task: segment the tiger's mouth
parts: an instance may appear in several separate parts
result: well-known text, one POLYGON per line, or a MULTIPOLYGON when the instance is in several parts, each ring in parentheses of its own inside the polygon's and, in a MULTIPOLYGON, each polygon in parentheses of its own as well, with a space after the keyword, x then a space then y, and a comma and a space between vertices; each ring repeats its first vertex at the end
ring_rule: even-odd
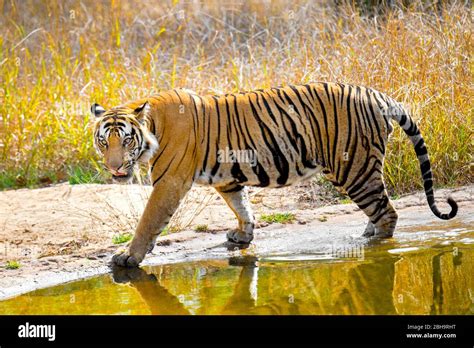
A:
POLYGON ((130 181, 132 177, 133 173, 132 171, 128 171, 127 173, 118 173, 112 174, 112 177, 114 181, 120 183, 124 183, 130 181))

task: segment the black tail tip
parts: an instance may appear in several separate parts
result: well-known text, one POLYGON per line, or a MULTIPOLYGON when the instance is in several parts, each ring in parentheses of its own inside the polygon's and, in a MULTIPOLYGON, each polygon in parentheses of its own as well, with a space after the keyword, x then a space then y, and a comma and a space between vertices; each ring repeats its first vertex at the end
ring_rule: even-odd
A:
POLYGON ((442 219, 448 220, 454 218, 457 214, 458 210, 458 206, 454 199, 450 196, 447 199, 447 201, 451 208, 451 212, 448 214, 442 214, 442 219))
POLYGON ((447 201, 451 208, 451 212, 449 214, 449 219, 454 218, 456 215, 458 211, 458 206, 455 200, 450 196, 451 197, 448 197, 447 201))

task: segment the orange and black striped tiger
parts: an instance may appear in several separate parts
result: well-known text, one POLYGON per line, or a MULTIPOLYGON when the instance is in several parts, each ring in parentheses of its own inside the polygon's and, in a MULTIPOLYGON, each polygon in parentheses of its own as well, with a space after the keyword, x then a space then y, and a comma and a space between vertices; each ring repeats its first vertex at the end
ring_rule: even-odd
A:
POLYGON ((447 199, 452 211, 447 215, 439 211, 434 200, 432 174, 426 146, 417 126, 403 106, 389 97, 375 90, 358 86, 320 82, 297 86, 291 86, 216 96, 200 96, 184 89, 176 89, 106 110, 95 103, 91 111, 97 118, 94 134, 95 147, 105 157, 105 164, 116 179, 128 180, 137 161, 149 160, 153 189, 128 250, 113 257, 115 263, 124 266, 136 266, 142 261, 147 251, 153 248, 156 238, 167 224, 184 196, 194 183, 212 186, 219 192, 237 217, 240 226, 227 234, 228 240, 239 243, 248 243, 253 239, 254 219, 245 186, 281 187, 293 184, 321 172, 335 185, 343 189, 370 219, 363 235, 367 237, 391 237, 397 222, 397 214, 388 197, 383 180, 383 163, 387 141, 392 130, 391 119, 395 120, 403 129, 413 143, 419 161, 428 203, 433 213, 441 219, 451 219, 457 214, 457 205, 453 199, 447 199))

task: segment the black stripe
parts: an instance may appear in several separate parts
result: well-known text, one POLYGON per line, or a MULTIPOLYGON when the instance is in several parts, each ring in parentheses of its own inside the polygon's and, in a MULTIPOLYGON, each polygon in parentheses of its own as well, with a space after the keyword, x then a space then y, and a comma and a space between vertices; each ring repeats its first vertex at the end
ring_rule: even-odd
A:
POLYGON ((247 149, 248 150, 249 148, 243 129, 241 122, 242 117, 241 116, 239 112, 238 107, 237 97, 234 94, 234 109, 237 122, 235 125, 236 125, 236 131, 237 135, 239 138, 239 148, 247 149), (241 144, 240 139, 242 139, 243 145, 241 144))
MULTIPOLYGON (((378 99, 383 95, 379 92, 377 92, 373 94, 379 108, 379 110, 383 110, 384 109, 383 100, 381 101, 378 99)), ((389 121, 389 117, 385 117, 385 116, 382 112, 382 118, 385 124, 385 126, 388 133, 389 127, 390 129, 389 121)), ((388 108, 388 105, 387 106, 388 108)))
MULTIPOLYGON (((233 117, 230 111, 229 100, 230 97, 236 97, 233 95, 228 95, 230 96, 225 98, 226 109, 227 123, 227 138, 228 142, 229 150, 233 150, 233 146, 231 140, 232 130, 235 130, 236 135, 237 139, 237 148, 239 148, 241 142, 240 141, 239 130, 238 132, 237 126, 235 122, 235 116, 233 117)), ((231 168, 231 175, 239 182, 246 182, 248 179, 240 169, 240 165, 236 162, 234 162, 231 168)), ((236 115, 238 118, 238 111, 236 108, 236 100, 234 100, 234 110, 236 111, 236 115)))
POLYGON ((371 221, 374 225, 385 215, 386 211, 382 212, 382 210, 386 208, 389 202, 389 200, 387 196, 383 196, 382 201, 377 205, 377 209, 370 215, 373 216, 377 214, 379 215, 376 218, 372 219, 371 220, 371 221))
MULTIPOLYGON (((257 122, 259 126, 263 140, 272 153, 274 162, 277 169, 280 175, 277 179, 277 183, 280 185, 284 185, 287 182, 289 173, 289 165, 287 160, 284 155, 280 149, 278 144, 273 134, 263 121, 261 120, 253 102, 249 99, 250 106, 252 111, 252 114, 257 122)), ((259 102, 257 97, 257 104, 260 108, 259 102)))
MULTIPOLYGON (((263 166, 258 160, 258 156, 257 158, 257 162, 255 166, 251 166, 252 170, 259 180, 259 184, 256 186, 265 187, 270 184, 270 179, 263 166)), ((246 149, 253 151, 257 155, 257 147, 253 141, 253 137, 250 133, 247 122, 247 118, 243 116, 244 129, 246 134, 251 144, 251 146, 246 142, 246 149)), ((247 97, 250 104, 250 94, 248 94, 247 97)))
POLYGON ((407 120, 407 116, 404 114, 403 114, 400 119, 399 125, 402 127, 404 126, 407 120))
MULTIPOLYGON (((339 177, 339 169, 338 167, 336 178, 343 187, 345 185, 350 172, 352 170, 352 166, 357 155, 357 147, 359 139, 358 128, 356 128, 353 137, 350 131, 348 135, 349 139, 354 139, 354 142, 352 146, 345 151, 348 153, 348 161, 344 162, 343 158, 343 165, 344 169, 342 174, 342 178, 339 177)), ((361 170, 365 170, 368 163, 366 162, 362 165, 361 170)), ((368 151, 365 153, 369 153, 368 151)))
POLYGON ((149 128, 150 132, 156 136, 157 135, 156 132, 155 122, 154 122, 153 118, 149 118, 150 124, 149 122, 150 127, 149 128))
MULTIPOLYGON (((307 108, 308 108, 309 114, 307 113, 305 114, 311 128, 309 132, 304 125, 305 130, 309 144, 311 157, 317 162, 320 162, 318 155, 318 151, 315 138, 316 132, 315 134, 315 129, 313 124, 316 119, 315 113, 316 111, 314 105, 314 98, 308 85, 304 85, 306 91, 301 89, 301 92, 305 97, 309 104, 307 108)), ((303 120, 302 122, 303 126, 304 124, 303 120)))
POLYGON ((348 133, 344 150, 346 153, 348 150, 351 137, 352 127, 352 122, 351 105, 351 98, 352 88, 350 87, 349 86, 348 91, 346 106, 347 110, 346 109, 348 125, 347 127, 348 133))
MULTIPOLYGON (((335 164, 336 159, 337 150, 338 136, 339 138, 338 131, 338 117, 337 108, 336 97, 334 92, 331 87, 331 92, 333 103, 334 133, 333 145, 332 154, 332 163, 331 167, 334 173, 335 169, 336 163, 335 164)), ((326 92, 329 93, 329 87, 326 84, 325 88, 327 87, 328 89, 326 92)))
MULTIPOLYGON (((322 110, 324 125, 326 133, 326 144, 329 145, 329 137, 327 119, 327 115, 326 110, 322 101, 319 95, 316 90, 315 96, 316 95, 318 101, 321 109, 322 110)), ((326 151, 323 150, 321 154, 323 159, 323 162, 325 167, 329 164, 330 167, 330 163, 328 163, 329 159, 329 149, 328 151, 329 146, 325 146, 326 151)), ((332 168, 330 168, 331 170, 332 172, 332 168)))
MULTIPOLYGON (((322 139, 321 129, 320 129, 318 120, 315 114, 311 112, 310 122, 312 127, 313 121, 317 129, 317 135, 314 131, 314 127, 313 130, 313 134, 317 140, 318 141, 318 145, 314 145, 317 147, 315 152, 316 152, 316 159, 320 164, 323 168, 326 167, 326 163, 324 159, 324 152, 323 148, 322 139), (317 146, 319 145, 319 149, 317 146)), ((308 90, 310 94, 313 98, 313 104, 315 101, 317 93, 315 89, 314 93, 310 86, 308 86, 308 90)))
POLYGON ((428 160, 424 161, 424 162, 420 164, 420 168, 422 173, 423 174, 430 170, 431 169, 430 165, 430 161, 428 160))
POLYGON ((233 150, 233 146, 231 140, 232 129, 231 124, 230 114, 230 110, 228 100, 229 99, 225 98, 226 114, 225 112, 226 118, 227 132, 227 138, 229 149, 229 150, 233 150))
POLYGON ((164 151, 166 148, 168 144, 167 142, 161 149, 161 143, 160 146, 160 150, 161 150, 159 154, 156 157, 151 167, 150 173, 151 172, 152 174, 155 166, 155 165, 161 156, 163 155, 164 151))
POLYGON ((425 155, 428 153, 423 139, 421 137, 418 142, 415 146, 415 150, 417 157, 425 155))
POLYGON ((242 171, 238 162, 234 162, 232 167, 231 169, 231 173, 232 177, 236 179, 238 182, 243 183, 244 183, 248 181, 248 179, 242 171))
POLYGON ((377 196, 384 191, 384 187, 383 185, 379 185, 376 189, 366 192, 362 192, 358 195, 351 197, 352 200, 357 203, 362 202, 371 196, 377 195, 377 196), (362 196, 359 195, 362 194, 362 196))
POLYGON ((197 153, 197 144, 198 128, 199 124, 198 115, 198 111, 196 103, 192 95, 190 95, 189 98, 190 98, 194 108, 194 113, 192 114, 194 122, 193 125, 193 130, 195 142, 194 141, 195 146, 193 150, 193 157, 194 159, 197 153))
MULTIPOLYGON (((356 90, 356 97, 354 103, 354 107, 359 120, 358 124, 362 125, 362 123, 365 127, 364 130, 366 130, 370 132, 372 141, 373 141, 373 131, 366 116, 364 112, 364 108, 363 104, 364 104, 362 97, 362 91, 361 87, 357 87, 356 90)), ((361 131, 360 133, 365 135, 366 131, 361 131)), ((367 146, 369 146, 368 143, 367 146)))
POLYGON ((424 190, 427 191, 431 189, 432 189, 433 185, 433 182, 431 178, 429 179, 424 180, 424 190))
POLYGON ((214 97, 215 105, 217 116, 217 128, 216 147, 216 160, 210 174, 212 178, 215 174, 216 174, 220 166, 218 159, 217 151, 219 150, 220 144, 220 119, 221 117, 219 107, 218 98, 214 97))
MULTIPOLYGON (((291 116, 287 113, 285 109, 279 106, 276 102, 275 98, 272 98, 274 104, 280 113, 279 117, 282 121, 282 127, 285 132, 286 136, 288 139, 295 152, 299 154, 299 151, 297 141, 299 134, 297 130, 296 125, 291 116), (291 134, 285 123, 285 119, 289 123, 293 134, 291 134), (286 114, 286 118, 281 117, 286 114)), ((262 96, 263 102, 266 109, 269 114, 272 114, 271 108, 268 103, 264 96, 262 96)), ((276 96, 282 101, 284 105, 286 105, 285 101, 281 98, 280 94, 276 96)), ((290 151, 289 155, 291 161, 294 161, 293 155, 290 151)))
POLYGON ((410 126, 406 131, 404 128, 405 135, 406 133, 409 137, 413 136, 421 134, 420 133, 415 121, 413 119, 409 118, 408 119, 409 123, 410 121, 410 126))
POLYGON ((174 156, 168 164, 167 166, 160 176, 155 180, 153 182, 152 186, 153 186, 166 174, 174 160, 175 156, 174 156))
POLYGON ((363 166, 361 166, 358 172, 354 177, 354 181, 347 185, 347 192, 350 197, 356 196, 360 191, 365 189, 365 184, 367 184, 368 180, 374 173, 378 173, 382 174, 381 170, 377 169, 376 166, 382 166, 382 162, 375 155, 371 155, 368 153, 366 153, 366 158, 363 166), (371 160, 371 159, 375 159, 374 164, 369 168, 368 166, 371 160))
POLYGON ((209 153, 210 141, 212 140, 210 139, 211 131, 210 126, 211 128, 210 119, 211 114, 210 110, 208 115, 206 115, 205 103, 202 103, 203 107, 203 113, 202 117, 205 118, 207 117, 207 128, 204 129, 204 133, 205 135, 207 130, 207 137, 205 155, 202 166, 201 170, 205 172, 206 170, 209 153))
MULTIPOLYGON (((317 166, 311 161, 307 159, 309 158, 313 159, 312 156, 308 157, 308 152, 306 146, 307 141, 305 139, 301 134, 297 132, 298 136, 299 143, 301 148, 301 153, 300 158, 301 156, 302 164, 307 168, 313 169, 317 166)), ((294 87, 290 86, 293 91, 297 97, 303 109, 303 113, 309 120, 311 117, 315 117, 314 113, 310 106, 304 102, 299 90, 294 87), (308 111, 310 116, 308 118, 308 111)), ((300 125, 301 123, 304 129, 304 134, 308 134, 307 130, 302 120, 300 120, 300 125)), ((310 148, 312 142, 310 136, 308 140, 310 143, 310 148)), ((290 97, 285 93, 288 99, 290 97)), ((310 123, 311 125, 311 120, 310 123)))
MULTIPOLYGON (((381 131, 379 125, 379 123, 374 110, 372 101, 370 97, 370 94, 368 89, 366 89, 366 93, 368 100, 368 106, 370 110, 370 113, 374 122, 375 126, 377 130, 376 133, 378 137, 379 143, 377 143, 383 146, 384 142, 381 135, 381 131)), ((382 154, 386 153, 385 152, 385 149, 382 147, 378 147, 382 154)))
POLYGON ((369 130, 370 128, 371 134, 371 142, 372 146, 380 151, 380 153, 384 154, 384 152, 385 152, 380 143, 376 142, 375 138, 375 134, 377 134, 380 138, 380 131, 377 124, 377 122, 376 125, 377 130, 374 130, 372 124, 371 120, 375 121, 375 123, 377 120, 370 116, 370 113, 366 106, 370 106, 370 99, 365 102, 361 99, 360 104, 362 106, 361 111, 363 110, 364 119, 367 120, 367 126, 369 130))
MULTIPOLYGON (((279 126, 277 121, 275 117, 271 111, 272 110, 268 111, 270 117, 275 125, 279 126)), ((252 93, 256 95, 257 102, 260 97, 264 100, 264 103, 266 103, 265 95, 264 95, 261 93, 252 93)))

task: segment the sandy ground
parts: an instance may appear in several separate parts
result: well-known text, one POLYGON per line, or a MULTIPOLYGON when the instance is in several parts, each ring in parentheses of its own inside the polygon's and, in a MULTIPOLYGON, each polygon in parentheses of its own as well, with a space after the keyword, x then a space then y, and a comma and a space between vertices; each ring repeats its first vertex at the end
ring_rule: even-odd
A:
MULTIPOLYGON (((120 233, 133 232, 150 191, 150 187, 134 185, 78 185, 60 184, 50 187, 32 190, 26 189, 0 192, 0 299, 37 288, 94 274, 108 272, 108 263, 114 251, 120 247, 112 242, 114 236, 120 233), (21 266, 17 269, 8 269, 3 265, 12 260, 18 261, 21 266)), ((337 195, 328 188, 310 183, 295 187, 276 189, 252 189, 251 198, 257 219, 261 214, 273 212, 293 212, 297 219, 290 225, 258 223, 254 246, 261 252, 284 252, 284 243, 266 241, 259 246, 259 237, 279 231, 286 235, 294 235, 295 242, 304 246, 303 234, 296 233, 299 229, 310 228, 330 232, 346 224, 354 224, 354 234, 362 234, 367 219, 354 204, 330 205, 337 202, 337 195)), ((212 254, 213 248, 224 245, 226 229, 235 227, 236 221, 231 211, 212 189, 196 186, 184 200, 172 221, 173 228, 182 231, 160 236, 152 255, 148 255, 145 264, 176 261, 194 255, 212 254), (206 225, 208 230, 204 232, 197 232, 193 229, 199 225, 206 225)), ((400 223, 416 220, 421 212, 431 221, 439 221, 430 212, 423 192, 397 199, 394 204, 400 211, 400 223)), ((442 201, 450 193, 459 204, 461 217, 474 216, 474 185, 449 190, 436 190, 442 212, 450 209, 442 201)))

